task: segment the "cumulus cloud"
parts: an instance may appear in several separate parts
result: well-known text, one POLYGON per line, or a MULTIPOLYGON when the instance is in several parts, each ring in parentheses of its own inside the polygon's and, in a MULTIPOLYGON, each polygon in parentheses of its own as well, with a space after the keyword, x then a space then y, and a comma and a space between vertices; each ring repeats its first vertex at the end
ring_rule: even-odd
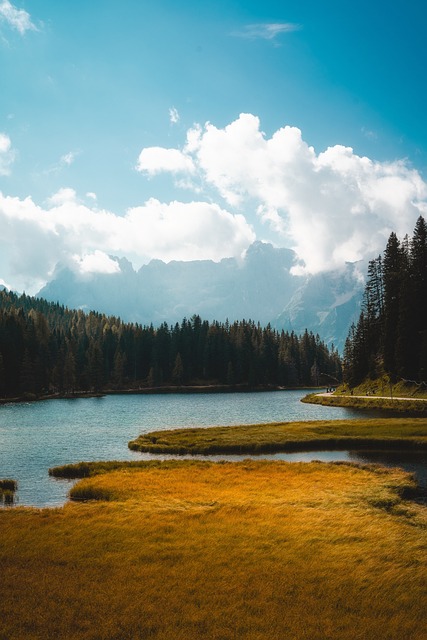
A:
POLYGON ((137 170, 150 176, 163 172, 182 173, 193 173, 194 169, 193 162, 189 156, 176 149, 167 149, 159 147, 150 147, 142 150, 139 156, 138 161, 136 166, 137 170))
POLYGON ((48 203, 53 206, 60 205, 67 203, 72 203, 76 202, 77 195, 74 189, 70 188, 61 188, 54 194, 48 199, 48 203))
MULTIPOLYGON (((338 145, 317 151, 304 140, 300 129, 290 126, 281 127, 269 137, 261 130, 259 118, 250 114, 241 114, 236 120, 221 129, 210 123, 194 126, 189 130, 181 148, 150 147, 141 150, 136 168, 147 178, 162 172, 171 175, 176 183, 188 188, 196 182, 199 192, 192 202, 165 202, 152 198, 142 205, 130 208, 123 217, 97 207, 96 194, 89 192, 81 199, 72 187, 63 187, 49 198, 43 208, 32 200, 0 195, 0 275, 17 289, 35 292, 50 278, 58 262, 67 264, 80 273, 113 272, 119 267, 109 256, 127 257, 137 269, 154 257, 164 260, 219 259, 241 255, 256 238, 274 240, 276 245, 294 248, 299 258, 299 269, 311 274, 342 267, 346 263, 374 257, 383 250, 390 232, 395 231, 401 238, 406 233, 412 233, 416 219, 421 214, 427 217, 427 183, 406 161, 380 162, 357 154, 352 148, 338 145)), ((12 150, 10 139, 4 134, 0 134, 0 171, 7 172, 12 150)))
POLYGON ((156 255, 166 261, 174 259, 183 260, 210 259, 217 261, 224 257, 241 255, 244 251, 255 239, 255 235, 242 214, 233 214, 215 204, 204 202, 196 202, 184 203, 176 201, 166 204, 152 198, 142 206, 133 208, 128 211, 126 218, 130 233, 126 234, 129 243, 128 250, 141 255, 152 254, 154 246, 156 255), (139 232, 138 238, 131 238, 132 231, 139 232))
POLYGON ((120 272, 120 267, 116 260, 115 260, 100 250, 95 250, 93 253, 82 256, 76 255, 74 257, 75 262, 81 274, 92 274, 94 273, 111 274, 120 272))
POLYGON ((241 114, 239 118, 222 129, 209 123, 192 128, 187 135, 187 142, 182 151, 178 151, 182 167, 188 164, 192 174, 197 173, 207 186, 214 187, 229 207, 247 211, 256 210, 259 220, 274 230, 278 244, 284 244, 295 249, 307 272, 313 273, 341 267, 347 261, 355 261, 374 256, 383 250, 388 236, 392 230, 401 235, 412 232, 417 217, 427 211, 427 185, 416 170, 412 169, 405 161, 379 162, 357 155, 352 148, 336 145, 318 153, 304 141, 299 128, 286 126, 278 130, 269 138, 261 131, 259 118, 250 114, 241 114))
POLYGON ((74 190, 65 187, 52 197, 45 208, 39 206, 30 198, 23 199, 0 195, 0 273, 15 289, 36 293, 52 275, 58 263, 66 264, 81 274, 117 272, 118 266, 109 256, 127 257, 137 268, 154 257, 165 260, 209 258, 215 260, 232 255, 240 256, 256 237, 242 215, 234 215, 217 205, 204 202, 179 203, 173 202, 166 204, 152 198, 141 206, 130 209, 123 218, 108 211, 95 209, 81 204, 74 190))
POLYGON ((13 162, 15 157, 15 153, 12 147, 11 141, 9 137, 5 134, 0 132, 0 176, 3 175, 5 176, 10 174, 10 167, 13 162))
POLYGON ((38 30, 32 21, 30 14, 26 11, 22 9, 18 9, 7 0, 0 0, 0 21, 6 22, 11 27, 16 30, 23 36, 27 30, 38 30))

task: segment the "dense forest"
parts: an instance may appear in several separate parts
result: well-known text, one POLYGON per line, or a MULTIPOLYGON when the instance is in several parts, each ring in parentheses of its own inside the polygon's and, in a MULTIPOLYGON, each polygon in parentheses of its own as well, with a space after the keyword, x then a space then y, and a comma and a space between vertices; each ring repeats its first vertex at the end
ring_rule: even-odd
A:
POLYGON ((335 384, 341 376, 341 365, 338 353, 334 348, 329 350, 319 337, 307 331, 300 337, 292 333, 278 332, 250 321, 210 323, 196 315, 173 326, 163 324, 157 328, 122 322, 119 318, 69 309, 43 300, 2 290, 0 294, 0 397, 7 398, 29 395, 64 394, 159 387, 166 385, 242 385, 253 388, 264 385, 289 386, 335 384))
POLYGON ((345 345, 343 364, 345 381, 352 387, 369 378, 373 379, 386 375, 392 383, 401 379, 427 386, 427 224, 421 215, 417 220, 412 239, 407 236, 400 242, 395 233, 391 233, 383 255, 370 262, 360 316, 357 324, 352 326, 345 345))

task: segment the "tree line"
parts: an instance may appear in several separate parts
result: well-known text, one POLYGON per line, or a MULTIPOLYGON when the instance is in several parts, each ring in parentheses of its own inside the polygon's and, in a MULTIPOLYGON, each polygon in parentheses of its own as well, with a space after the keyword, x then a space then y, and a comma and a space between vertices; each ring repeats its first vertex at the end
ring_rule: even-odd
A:
POLYGON ((412 238, 406 237, 400 241, 394 232, 390 235, 384 253, 369 263, 367 278, 359 320, 351 328, 345 344, 343 363, 345 381, 351 386, 355 386, 367 378, 374 379, 384 375, 389 376, 390 381, 409 380, 423 385, 427 384, 427 224, 421 215, 416 222, 412 238))
POLYGON ((8 398, 32 394, 37 396, 55 393, 64 394, 158 387, 166 385, 245 385, 253 389, 262 385, 297 386, 337 383, 341 376, 341 361, 333 346, 330 350, 318 336, 306 331, 302 336, 261 326, 250 320, 231 323, 206 322, 197 315, 171 326, 164 323, 157 327, 122 322, 119 318, 95 312, 86 313, 43 300, 2 290, 0 294, 0 396, 8 398))

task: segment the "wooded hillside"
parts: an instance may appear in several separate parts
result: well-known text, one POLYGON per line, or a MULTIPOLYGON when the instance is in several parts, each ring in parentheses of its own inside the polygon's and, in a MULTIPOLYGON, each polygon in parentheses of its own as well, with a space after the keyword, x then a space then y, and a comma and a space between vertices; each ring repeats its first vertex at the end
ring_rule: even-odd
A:
POLYGON ((167 385, 209 384, 246 385, 253 388, 263 385, 294 386, 335 383, 341 376, 340 360, 336 349, 329 350, 319 337, 307 331, 300 337, 293 333, 281 332, 244 320, 232 324, 204 321, 197 315, 174 326, 163 324, 157 328, 124 323, 120 319, 93 312, 85 313, 24 295, 19 296, 4 290, 0 292, 0 396, 8 398, 31 394, 38 396, 51 393, 70 394, 74 392, 129 389, 167 385))

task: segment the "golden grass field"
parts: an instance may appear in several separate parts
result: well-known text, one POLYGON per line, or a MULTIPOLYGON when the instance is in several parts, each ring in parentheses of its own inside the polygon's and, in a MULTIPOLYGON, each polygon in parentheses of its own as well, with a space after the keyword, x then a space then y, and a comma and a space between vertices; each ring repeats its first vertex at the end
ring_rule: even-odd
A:
POLYGON ((331 449, 362 446, 410 448, 427 448, 427 418, 381 418, 375 419, 291 422, 234 426, 164 430, 144 434, 128 444, 131 449, 154 453, 186 453, 203 454, 226 453, 255 453, 279 451, 331 449))
POLYGON ((0 640, 124 640, 244 640, 426 640, 427 583, 427 508, 403 500, 404 491, 414 483, 404 471, 338 464, 249 461, 237 463, 179 462, 119 469, 80 481, 72 492, 77 498, 97 497, 105 500, 67 503, 63 508, 41 510, 18 508, 0 510, 0 640))

